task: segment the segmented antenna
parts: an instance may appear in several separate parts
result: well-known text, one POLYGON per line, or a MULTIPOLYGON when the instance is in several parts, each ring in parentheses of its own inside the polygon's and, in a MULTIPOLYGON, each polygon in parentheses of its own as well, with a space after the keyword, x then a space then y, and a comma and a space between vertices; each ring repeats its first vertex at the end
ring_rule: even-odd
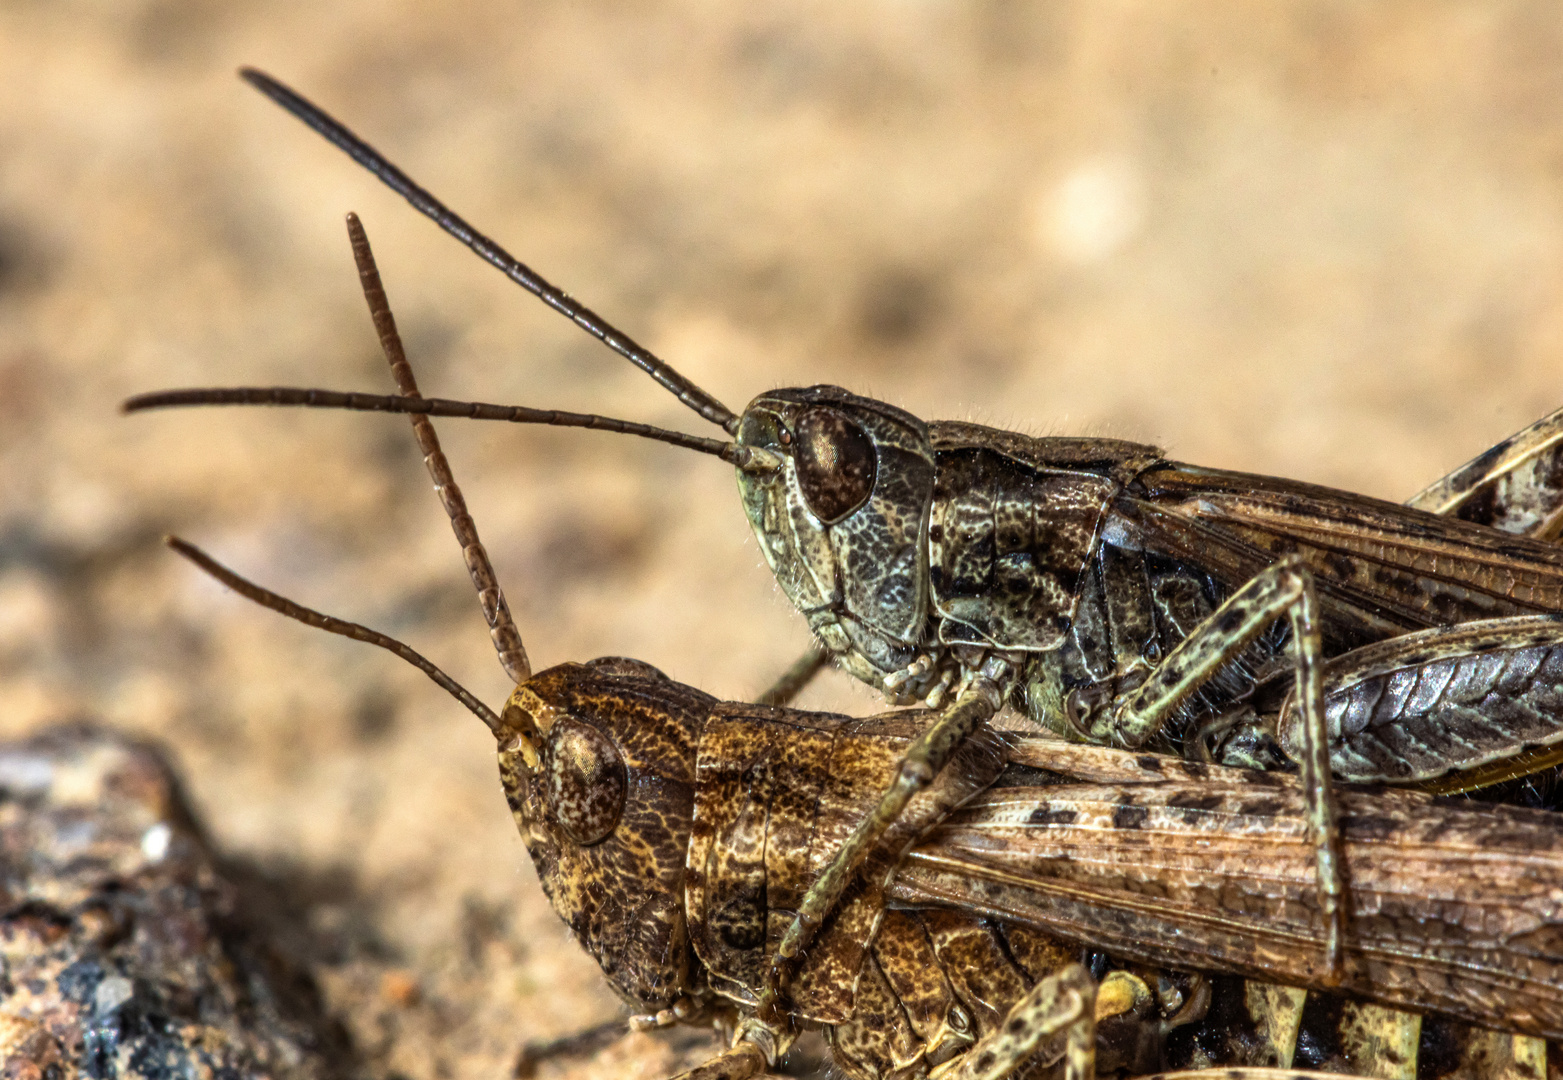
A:
POLYGON ((437 666, 406 644, 370 628, 330 616, 303 606, 253 583, 217 562, 199 548, 175 536, 166 536, 165 544, 222 583, 253 602, 312 627, 375 645, 394 653, 423 672, 481 720, 498 737, 502 737, 501 720, 492 710, 437 666))
POLYGON ((310 407, 354 411, 374 411, 595 429, 638 436, 716 456, 743 469, 748 467, 758 458, 754 449, 737 444, 598 415, 438 398, 408 397, 292 387, 230 387, 226 388, 195 388, 148 392, 128 398, 120 407, 124 413, 169 407, 229 405, 310 407))
POLYGON ((594 312, 585 307, 504 250, 498 243, 481 233, 340 122, 285 85, 257 69, 241 68, 241 77, 343 151, 443 229, 519 285, 641 369, 705 419, 724 428, 730 434, 736 434, 739 418, 726 406, 594 312))
MULTIPOLYGON (((487 554, 427 414, 412 413, 411 422, 427 468, 460 545, 501 665, 517 686, 530 678, 531 670, 525 649, 487 554)), ((356 214, 347 214, 347 226, 363 292, 383 350, 402 395, 410 400, 421 397, 394 320, 366 234, 356 214)))

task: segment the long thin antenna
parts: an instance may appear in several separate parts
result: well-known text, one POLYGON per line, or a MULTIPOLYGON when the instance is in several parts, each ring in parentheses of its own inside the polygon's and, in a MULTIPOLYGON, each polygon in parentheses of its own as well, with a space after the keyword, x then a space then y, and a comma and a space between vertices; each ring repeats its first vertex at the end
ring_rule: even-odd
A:
POLYGON ((757 456, 750 447, 598 415, 438 398, 407 397, 292 387, 231 387, 164 390, 135 395, 121 404, 124 413, 163 408, 191 406, 285 406, 400 413, 583 428, 635 435, 716 456, 739 467, 747 467, 757 456))
POLYGON ((492 710, 437 666, 406 644, 370 628, 330 616, 303 606, 253 583, 217 562, 200 549, 176 536, 167 536, 164 542, 176 552, 222 583, 253 602, 310 626, 387 649, 421 670, 481 720, 498 737, 502 736, 502 721, 492 710))
POLYGON ((498 243, 481 233, 340 122, 279 81, 258 70, 246 67, 240 70, 241 77, 343 151, 447 232, 518 284, 647 373, 705 419, 720 426, 730 434, 736 434, 739 418, 718 400, 602 318, 504 250, 498 243))
MULTIPOLYGON (((411 415, 412 426, 429 473, 458 540, 503 670, 517 686, 530 678, 531 671, 527 655, 491 563, 428 416, 415 413, 411 415)), ((366 233, 356 214, 347 214, 347 226, 363 292, 385 356, 402 395, 410 400, 421 397, 382 284, 366 233)))

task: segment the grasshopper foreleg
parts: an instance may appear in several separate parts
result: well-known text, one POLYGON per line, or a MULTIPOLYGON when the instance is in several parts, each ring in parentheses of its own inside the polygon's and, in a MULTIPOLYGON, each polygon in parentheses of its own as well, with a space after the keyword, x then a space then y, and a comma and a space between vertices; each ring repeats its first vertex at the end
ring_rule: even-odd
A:
POLYGON ((1175 710, 1281 616, 1290 618, 1295 676, 1294 696, 1301 721, 1300 765, 1310 825, 1316 847, 1319 906, 1325 929, 1325 979, 1338 982, 1343 973, 1343 886, 1341 845, 1331 791, 1321 669, 1323 660, 1318 624, 1318 603, 1311 574, 1297 557, 1282 560, 1251 579, 1169 653, 1141 686, 1104 712, 1088 733, 1097 742, 1114 740, 1129 746, 1139 745, 1155 733, 1175 710))
POLYGON ((872 811, 857 825, 810 887, 776 949, 766 983, 758 1001, 757 1014, 763 1019, 772 1019, 799 958, 888 828, 895 822, 915 795, 927 787, 970 734, 994 715, 1003 703, 999 685, 1005 673, 996 670, 979 675, 948 709, 940 713, 908 749, 899 766, 895 780, 872 811))
POLYGON ((529 1080, 536 1075, 540 1063, 554 1059, 594 1054, 624 1035, 628 1028, 623 1018, 615 1018, 565 1036, 549 1040, 529 1042, 522 1047, 512 1068, 511 1074, 512 1080, 529 1080))
POLYGON ((752 1042, 740 1041, 732 1047, 695 1068, 680 1074, 671 1080, 748 1080, 761 1074, 767 1069, 768 1064, 762 1051, 752 1042))
POLYGON ((787 706, 831 660, 831 651, 816 642, 804 653, 764 692, 755 699, 757 704, 777 706, 787 706))
POLYGON ((1086 969, 1074 963, 1057 974, 1038 981, 1009 1011, 1003 1027, 980 1040, 955 1060, 931 1073, 933 1080, 1004 1080, 1022 1067, 1044 1038, 1067 1029, 1064 1080, 1094 1080, 1096 1032, 1096 985, 1086 969))
POLYGON ((787 1018, 775 1024, 751 1018, 740 1023, 731 1047, 695 1068, 678 1075, 671 1080, 748 1080, 765 1072, 784 1056, 796 1040, 797 1030, 787 1018))

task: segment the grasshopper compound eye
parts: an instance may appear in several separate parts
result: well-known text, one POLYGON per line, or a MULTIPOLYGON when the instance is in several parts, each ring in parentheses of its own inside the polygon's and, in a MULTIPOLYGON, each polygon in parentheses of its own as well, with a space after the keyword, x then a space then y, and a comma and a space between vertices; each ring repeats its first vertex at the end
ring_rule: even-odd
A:
POLYGON ((858 509, 868 500, 874 485, 877 461, 873 441, 860 425, 837 410, 825 408, 807 410, 798 420, 795 459, 799 488, 810 510, 826 525, 836 524, 858 509))
POLYGON ((627 787, 626 773, 622 758, 610 740, 596 728, 568 716, 554 722, 540 765, 544 798, 551 814, 565 835, 577 844, 589 846, 600 842, 612 832, 623 810, 627 787))

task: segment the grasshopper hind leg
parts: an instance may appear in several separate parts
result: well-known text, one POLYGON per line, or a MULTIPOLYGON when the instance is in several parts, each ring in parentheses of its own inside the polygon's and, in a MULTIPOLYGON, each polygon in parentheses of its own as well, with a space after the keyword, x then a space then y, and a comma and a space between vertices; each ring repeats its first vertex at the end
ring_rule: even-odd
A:
POLYGON ((1293 750, 1301 769, 1310 825, 1316 844, 1319 908, 1325 931, 1324 978, 1337 981, 1344 975, 1344 887, 1341 844, 1331 789, 1322 676, 1323 659, 1318 617, 1319 606, 1311 574, 1299 558, 1288 557, 1267 568, 1235 592, 1173 649, 1138 688, 1101 712, 1085 733, 1092 742, 1139 746, 1158 733, 1177 709, 1214 678, 1280 618, 1290 621, 1298 738, 1293 750))
POLYGON ((1406 501, 1408 506, 1481 524, 1506 532, 1547 540, 1556 540, 1563 532, 1563 411, 1559 409, 1491 448, 1406 501))
MULTIPOLYGON (((1335 777, 1367 783, 1415 784, 1437 793, 1457 794, 1553 769, 1563 757, 1563 621, 1556 614, 1482 620, 1409 633, 1348 652, 1327 662, 1322 673, 1330 759, 1335 777)), ((1283 746, 1290 751, 1308 741, 1293 700, 1285 702, 1275 725, 1283 746)))

